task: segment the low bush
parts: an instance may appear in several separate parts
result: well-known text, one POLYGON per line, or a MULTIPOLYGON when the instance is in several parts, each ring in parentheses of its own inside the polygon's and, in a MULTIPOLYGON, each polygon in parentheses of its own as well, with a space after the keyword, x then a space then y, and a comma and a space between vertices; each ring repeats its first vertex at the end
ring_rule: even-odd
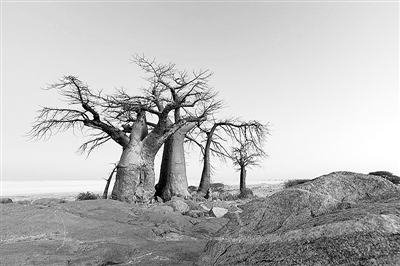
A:
POLYGON ((391 172, 385 171, 377 171, 375 172, 370 172, 369 175, 372 175, 379 176, 388 180, 394 184, 399 185, 400 185, 400 177, 392 174, 391 172))
POLYGON ((305 183, 311 180, 307 179, 294 179, 292 180, 288 180, 284 183, 284 187, 285 189, 288 188, 301 184, 305 183))
POLYGON ((91 200, 95 200, 100 198, 101 197, 97 194, 95 194, 92 192, 87 191, 86 193, 84 192, 79 193, 76 198, 76 201, 91 200))

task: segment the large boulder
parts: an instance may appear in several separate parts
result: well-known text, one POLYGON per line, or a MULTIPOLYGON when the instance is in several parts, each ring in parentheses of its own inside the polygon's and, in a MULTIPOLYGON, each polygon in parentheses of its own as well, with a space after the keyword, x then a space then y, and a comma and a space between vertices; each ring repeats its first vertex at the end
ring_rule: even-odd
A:
POLYGON ((227 225, 220 230, 215 238, 208 243, 204 253, 195 265, 399 265, 400 255, 400 188, 388 181, 379 177, 348 172, 335 172, 288 189, 283 190, 269 197, 255 200, 243 206, 244 211, 234 219, 230 219, 227 225))

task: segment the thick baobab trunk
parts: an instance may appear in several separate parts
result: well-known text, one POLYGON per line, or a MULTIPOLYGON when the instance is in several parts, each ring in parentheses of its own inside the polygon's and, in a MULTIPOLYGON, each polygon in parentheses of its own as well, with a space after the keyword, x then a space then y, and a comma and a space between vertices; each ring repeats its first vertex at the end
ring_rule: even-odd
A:
POLYGON ((137 119, 132 126, 129 143, 124 147, 121 157, 117 166, 117 173, 111 197, 114 199, 131 203, 134 202, 145 202, 150 200, 154 195, 155 190, 154 189, 155 178, 154 169, 154 162, 157 151, 162 146, 158 142, 158 137, 153 134, 148 134, 146 120, 144 112, 137 115, 137 119))
POLYGON ((111 197, 114 199, 130 203, 135 202, 142 202, 149 201, 154 195, 155 190, 154 189, 155 178, 154 169, 154 163, 155 155, 148 153, 140 144, 135 146, 129 146, 123 150, 121 158, 117 167, 117 172, 114 186, 111 197))
POLYGON ((184 141, 185 135, 189 130, 193 128, 194 124, 190 124, 183 127, 170 136, 164 144, 164 148, 160 172, 160 176, 158 184, 156 186, 156 195, 166 201, 170 200, 172 196, 189 197, 187 177, 186 172, 186 168, 184 146, 184 141))
POLYGON ((240 192, 241 194, 245 194, 247 188, 246 187, 246 171, 245 166, 242 166, 240 169, 240 192))

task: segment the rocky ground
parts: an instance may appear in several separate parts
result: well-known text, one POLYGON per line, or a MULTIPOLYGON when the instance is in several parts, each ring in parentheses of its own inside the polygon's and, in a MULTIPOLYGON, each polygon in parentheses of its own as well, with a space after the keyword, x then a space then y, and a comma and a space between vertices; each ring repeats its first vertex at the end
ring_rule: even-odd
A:
POLYGON ((252 200, 220 201, 205 201, 187 200, 175 197, 170 202, 138 205, 109 200, 70 201, 58 198, 26 199, 15 203, 16 199, 2 199, 1 210, 1 241, 0 245, 1 265, 83 265, 88 266, 129 265, 307 265, 323 266, 328 265, 400 265, 400 187, 383 177, 347 172, 336 172, 284 189, 280 186, 252 186, 253 191, 258 197, 252 200))
POLYGON ((400 265, 400 187, 381 177, 347 172, 335 172, 305 183, 280 191, 269 197, 257 199, 243 206, 243 211, 237 219, 231 219, 207 245, 205 251, 195 265, 349 265, 400 265))
MULTIPOLYGON (((233 217, 242 211, 237 206, 247 202, 242 200, 229 202, 221 201, 212 201, 200 202, 175 198, 167 203, 159 203, 143 205, 131 204, 110 200, 96 200, 74 201, 72 195, 64 195, 60 198, 16 197, 11 199, 13 203, 5 204, 1 204, 1 260, 0 265, 113 265, 192 265, 199 257, 208 241, 233 217)), ((255 194, 262 195, 269 195, 279 190, 280 186, 261 186, 255 186, 255 194)), ((7 199, 1 199, 6 203, 7 199)))

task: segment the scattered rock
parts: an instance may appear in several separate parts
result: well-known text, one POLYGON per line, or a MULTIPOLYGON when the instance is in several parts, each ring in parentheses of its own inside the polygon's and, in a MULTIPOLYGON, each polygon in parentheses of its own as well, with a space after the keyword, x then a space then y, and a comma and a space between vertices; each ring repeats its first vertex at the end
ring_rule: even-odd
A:
POLYGON ((243 206, 244 210, 237 220, 232 216, 227 225, 220 230, 215 238, 207 244, 205 251, 195 265, 334 265, 397 265, 400 260, 400 188, 388 181, 379 177, 348 172, 335 172, 318 178, 306 183, 276 193, 269 197, 254 200, 243 206))
POLYGON ((197 206, 199 206, 199 210, 206 212, 208 212, 212 209, 210 208, 209 208, 204 204, 202 203, 197 206))
POLYGON ((199 203, 195 201, 191 200, 185 200, 184 202, 188 205, 190 210, 199 210, 199 203))
POLYGON ((200 210, 191 210, 186 214, 190 216, 190 217, 197 218, 203 217, 205 216, 205 212, 204 212, 200 210))
POLYGON ((216 192, 212 192, 210 196, 211 199, 214 200, 219 199, 221 196, 220 192, 214 191, 216 192))
POLYGON ((228 211, 233 213, 235 212, 239 212, 239 213, 243 211, 243 210, 236 206, 237 205, 232 204, 230 206, 229 204, 228 211))
POLYGON ((207 193, 195 191, 191 193, 192 199, 195 201, 199 202, 203 202, 207 200, 206 198, 207 194, 207 193))
POLYGON ((172 205, 173 210, 182 214, 183 214, 189 211, 189 207, 184 201, 180 200, 174 200, 176 201, 172 201, 171 205, 172 205))
POLYGON ((4 204, 13 203, 12 199, 8 198, 5 198, 1 197, 0 200, 0 204, 4 204))
POLYGON ((209 212, 209 214, 211 217, 222 218, 228 211, 227 209, 218 207, 213 207, 209 212))
POLYGON ((226 208, 227 210, 230 206, 229 203, 228 203, 224 201, 213 201, 209 202, 204 202, 204 204, 202 204, 208 208, 208 209, 212 209, 214 207, 226 208))

